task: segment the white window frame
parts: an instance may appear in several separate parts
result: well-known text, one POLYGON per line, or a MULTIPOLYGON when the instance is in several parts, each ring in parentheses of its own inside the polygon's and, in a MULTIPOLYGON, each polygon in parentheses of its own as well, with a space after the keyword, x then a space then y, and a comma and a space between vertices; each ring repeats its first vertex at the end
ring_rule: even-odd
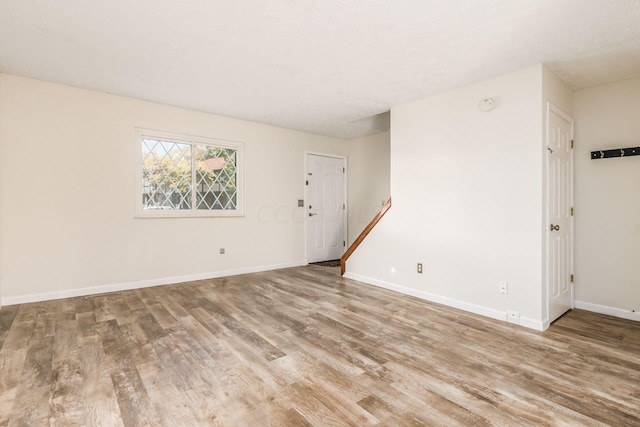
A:
POLYGON ((240 142, 180 134, 141 128, 136 128, 136 139, 135 143, 136 151, 136 218, 176 218, 199 217, 244 217, 244 144, 240 142), (205 145, 236 150, 236 209, 196 209, 194 205, 190 210, 183 209, 179 210, 144 210, 142 194, 143 194, 143 173, 142 142, 143 138, 155 139, 167 142, 194 145, 205 145))

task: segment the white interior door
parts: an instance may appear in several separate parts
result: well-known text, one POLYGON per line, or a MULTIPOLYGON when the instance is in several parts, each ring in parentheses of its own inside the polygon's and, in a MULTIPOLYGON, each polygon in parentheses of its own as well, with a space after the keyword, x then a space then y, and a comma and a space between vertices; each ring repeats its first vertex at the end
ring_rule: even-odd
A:
POLYGON ((573 119, 549 103, 547 109, 547 227, 547 291, 550 323, 555 320, 573 307, 573 285, 572 281, 573 265, 573 119))
POLYGON ((339 259, 343 255, 346 243, 345 230, 346 205, 345 200, 345 159, 315 154, 307 154, 306 163, 307 173, 306 207, 306 229, 307 263, 339 259))

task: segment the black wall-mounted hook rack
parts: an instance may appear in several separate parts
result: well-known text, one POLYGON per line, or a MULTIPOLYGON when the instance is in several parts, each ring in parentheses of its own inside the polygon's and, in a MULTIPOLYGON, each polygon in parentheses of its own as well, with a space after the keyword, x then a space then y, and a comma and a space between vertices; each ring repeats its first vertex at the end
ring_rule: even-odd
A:
POLYGON ((606 150, 596 151, 591 151, 591 159, 613 158, 616 157, 627 157, 640 155, 640 147, 632 147, 630 148, 626 148, 606 150))

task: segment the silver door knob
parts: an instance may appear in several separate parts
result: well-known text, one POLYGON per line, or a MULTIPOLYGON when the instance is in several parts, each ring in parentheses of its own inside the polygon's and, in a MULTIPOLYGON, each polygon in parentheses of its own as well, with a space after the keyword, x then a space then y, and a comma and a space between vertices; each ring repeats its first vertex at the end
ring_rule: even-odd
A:
POLYGON ((555 225, 551 224, 550 227, 550 231, 559 231, 560 227, 559 225, 555 225))

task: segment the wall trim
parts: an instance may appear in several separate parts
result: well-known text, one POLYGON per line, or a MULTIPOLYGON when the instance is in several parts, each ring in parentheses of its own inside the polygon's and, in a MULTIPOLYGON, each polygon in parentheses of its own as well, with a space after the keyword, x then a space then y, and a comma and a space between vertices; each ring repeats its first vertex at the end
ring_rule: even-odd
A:
MULTIPOLYGON (((458 300, 448 297, 418 290, 356 274, 347 272, 342 277, 390 290, 447 306, 498 320, 507 321, 507 312, 493 309, 487 307, 458 300)), ((548 321, 546 322, 526 317, 520 316, 520 323, 509 321, 510 322, 528 328, 540 331, 545 331, 549 326, 548 321)))
POLYGON ((33 294, 15 296, 3 297, 1 301, 1 306, 13 305, 84 296, 129 290, 201 280, 260 272, 307 265, 303 260, 298 262, 269 265, 212 272, 181 276, 177 276, 124 283, 97 286, 65 290, 33 294))
POLYGON ((550 324, 549 324, 548 320, 537 320, 532 318, 526 317, 521 317, 519 324, 524 327, 535 330, 540 331, 544 331, 548 329, 550 324))
POLYGON ((635 312, 631 310, 607 306, 576 300, 575 303, 575 308, 612 316, 626 319, 631 320, 640 321, 640 312, 635 312))
MULTIPOLYGON (((541 323, 542 329, 540 330, 544 331, 547 330, 550 326, 551 323, 548 318, 545 318, 541 323)), ((535 329, 537 328, 532 328, 535 329)))

